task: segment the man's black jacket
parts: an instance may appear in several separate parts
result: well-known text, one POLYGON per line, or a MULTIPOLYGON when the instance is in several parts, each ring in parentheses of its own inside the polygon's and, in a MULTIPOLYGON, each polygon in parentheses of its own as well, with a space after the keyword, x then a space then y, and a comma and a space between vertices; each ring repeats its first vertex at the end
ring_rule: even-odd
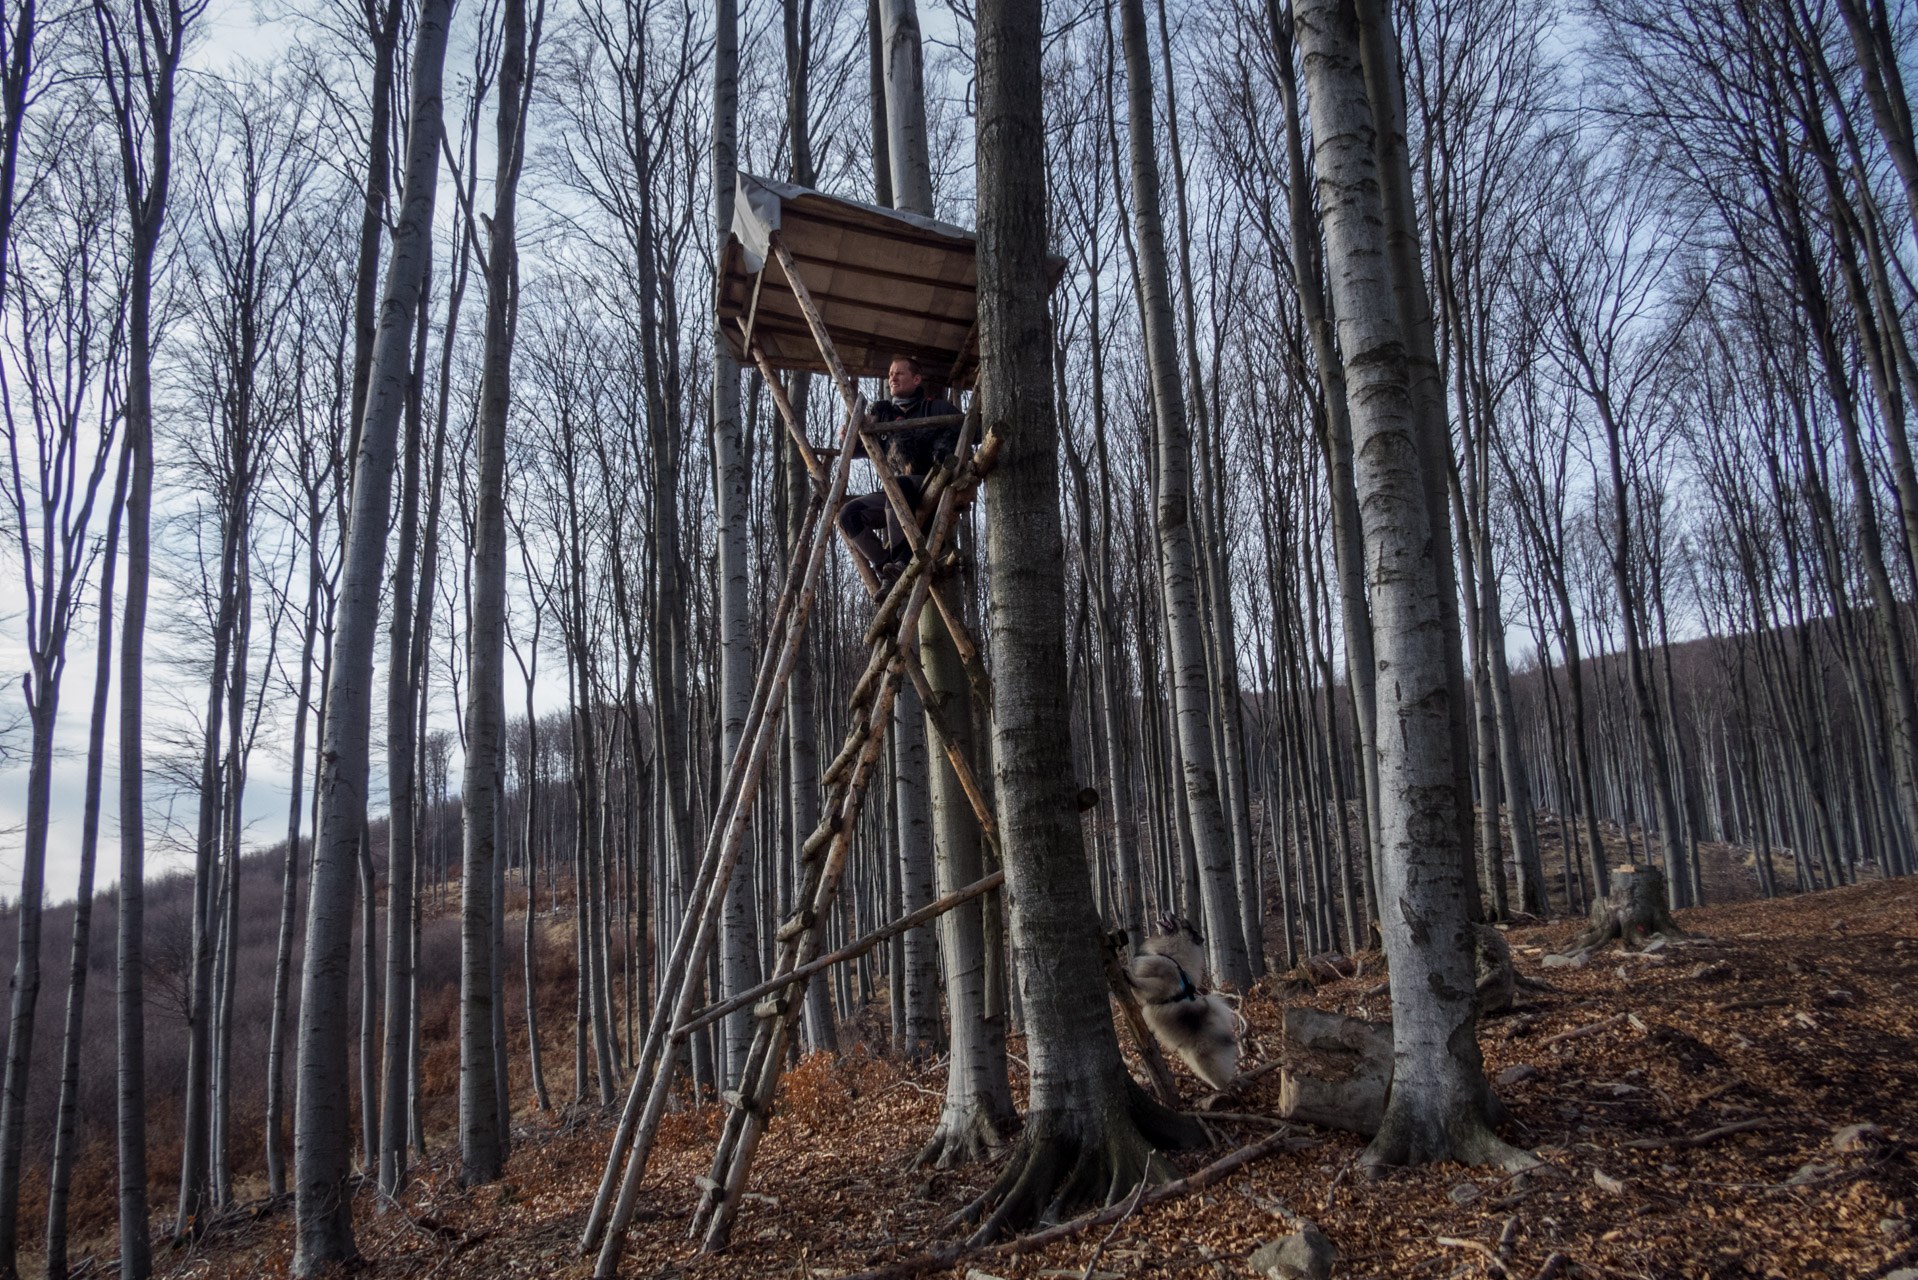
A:
MULTIPOLYGON (((908 475, 921 476, 929 474, 941 460, 956 449, 960 431, 959 425, 891 431, 881 438, 887 460, 896 470, 908 475)), ((871 407, 875 422, 889 422, 906 419, 956 415, 961 412, 952 402, 941 397, 929 396, 920 389, 905 397, 876 403, 871 407)), ((863 446, 855 451, 855 457, 864 456, 863 446)))

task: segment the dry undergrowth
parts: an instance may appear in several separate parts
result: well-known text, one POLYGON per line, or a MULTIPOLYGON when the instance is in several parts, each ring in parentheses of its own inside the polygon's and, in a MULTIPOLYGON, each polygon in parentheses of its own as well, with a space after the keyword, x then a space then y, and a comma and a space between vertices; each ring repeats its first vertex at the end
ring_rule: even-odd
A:
MULTIPOLYGON (((1679 913, 1680 924, 1710 940, 1637 957, 1610 949, 1584 968, 1541 968, 1542 957, 1577 932, 1578 922, 1510 931, 1521 973, 1551 988, 1521 991, 1521 1010, 1481 1029, 1486 1062, 1515 1118, 1507 1135, 1542 1155, 1550 1169, 1518 1178, 1453 1165, 1402 1171, 1377 1184, 1354 1177, 1360 1138, 1327 1131, 1316 1149, 1268 1158, 1202 1193, 1147 1208, 1115 1229, 1096 1265, 1102 1274, 1250 1276, 1245 1257, 1297 1215, 1315 1221, 1342 1252, 1335 1277, 1471 1277, 1494 1275, 1502 1236, 1505 1274, 1530 1280, 1555 1252, 1569 1259, 1561 1275, 1595 1277, 1873 1277, 1917 1261, 1918 1027, 1918 880, 1679 913), (1866 1121, 1883 1131, 1850 1151, 1835 1148, 1833 1130, 1866 1121), (1652 1145, 1725 1131, 1699 1145, 1652 1145), (1601 1030, 1553 1041, 1612 1018, 1601 1030)), ((675 1121, 649 1179, 622 1275, 831 1277, 883 1264, 940 1240, 937 1222, 990 1180, 990 1166, 936 1174, 905 1167, 937 1116, 943 1074, 859 1055, 802 1064, 760 1154, 729 1253, 699 1259, 684 1237, 693 1181, 710 1159, 711 1112, 675 1121)), ((524 1124, 504 1184, 460 1192, 442 1155, 404 1197, 405 1213, 381 1212, 363 1192, 356 1218, 366 1277, 586 1277, 592 1268, 573 1251, 608 1140, 605 1127, 573 1117, 524 1124)), ((284 1210, 226 1224, 192 1254, 161 1252, 156 1272, 241 1280, 284 1273, 291 1226, 284 1210)), ((958 1267, 1005 1277, 1081 1275, 1105 1229, 1024 1257, 976 1257, 958 1267)), ((1376 977, 1355 977, 1318 989, 1310 1004, 1380 1017, 1376 977)), ((1180 1160, 1187 1171, 1272 1131, 1253 1121, 1214 1121, 1221 1145, 1180 1160)), ((1256 994, 1244 1002, 1258 1051, 1276 1044, 1280 1005, 1256 994)), ((1277 1107, 1278 1076, 1266 1075, 1232 1110, 1268 1114, 1277 1107)))

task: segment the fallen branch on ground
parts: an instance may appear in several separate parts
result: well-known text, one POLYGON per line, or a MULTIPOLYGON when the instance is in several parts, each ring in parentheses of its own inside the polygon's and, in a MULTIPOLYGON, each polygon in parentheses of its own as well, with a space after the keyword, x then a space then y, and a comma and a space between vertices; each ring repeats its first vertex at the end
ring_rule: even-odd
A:
POLYGON ((1435 1237, 1435 1242, 1444 1247, 1474 1250, 1482 1254, 1487 1260, 1489 1270, 1500 1277, 1508 1274, 1504 1261, 1493 1248, 1475 1240, 1443 1236, 1435 1237))
POLYGON ((1667 1138, 1643 1138, 1622 1143, 1626 1148, 1652 1150, 1670 1147, 1699 1147, 1739 1133, 1788 1128, 1792 1126, 1787 1122, 1771 1118, 1756 1118, 1729 1123, 1692 1136, 1667 1138))
POLYGON ((1148 1189, 1121 1202, 1037 1232, 994 1245, 938 1247, 880 1268, 858 1273, 847 1280, 901 1280, 933 1270, 949 1268, 965 1258, 985 1254, 1015 1256, 1036 1251, 1097 1226, 1116 1222, 1138 1209, 1212 1186, 1247 1165, 1283 1150, 1302 1151, 1322 1145, 1318 1140, 1299 1139, 1288 1128, 1229 1154, 1187 1176, 1148 1189))
POLYGON ((1289 1123, 1283 1118, 1252 1113, 1228 1112, 1183 1111, 1187 1117, 1203 1121, 1216 1121, 1263 1124, 1283 1127, 1289 1123))
POLYGON ((1755 1009, 1789 1004, 1793 998, 1789 996, 1772 996, 1735 1001, 1707 1006, 1707 1011, 1717 1013, 1755 1009))
POLYGON ((1549 1047, 1559 1043, 1587 1036, 1625 1023, 1631 1015, 1625 1012, 1602 1020, 1549 1038, 1541 1043, 1541 1047, 1549 1047))
POLYGON ((1552 1280, 1560 1274, 1570 1262, 1569 1256, 1561 1252, 1553 1252, 1546 1260, 1533 1280, 1552 1280))

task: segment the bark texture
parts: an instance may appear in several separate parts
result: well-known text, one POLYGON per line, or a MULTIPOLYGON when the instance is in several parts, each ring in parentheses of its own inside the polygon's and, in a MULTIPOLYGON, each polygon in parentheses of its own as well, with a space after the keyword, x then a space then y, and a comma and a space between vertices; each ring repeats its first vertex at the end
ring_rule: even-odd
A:
POLYGON ((994 0, 979 7, 979 255, 983 421, 1006 441, 988 496, 987 552, 992 585, 989 623, 996 668, 993 724, 997 814, 1006 863, 1011 938, 1031 1056, 1031 1112, 1025 1133, 1005 1172, 974 1212, 998 1202, 978 1233, 982 1238, 1089 1201, 1118 1199, 1154 1171, 1153 1147, 1199 1141, 1195 1125, 1152 1103, 1125 1072, 1105 991, 1102 944, 1081 837, 1074 780, 1057 766, 1070 752, 1063 579, 1065 552, 1059 512, 1058 429, 1050 392, 1050 327, 1044 295, 1046 241, 1044 147, 1040 108, 1040 15, 1035 5, 994 0))
POLYGON ((309 1276, 356 1256, 349 1197, 350 1115, 347 1061, 349 958, 357 849, 366 814, 372 665, 399 420, 406 400, 412 337, 430 244, 441 130, 441 84, 451 0, 427 0, 420 13, 413 62, 405 178, 354 476, 339 606, 333 623, 333 672, 326 698, 319 806, 302 975, 295 1130, 296 1275, 309 1276))
POLYGON ((1450 556, 1429 523, 1424 462, 1387 242, 1374 142, 1373 115, 1359 58, 1359 25, 1351 0, 1299 0, 1294 12, 1314 124, 1316 182, 1325 225, 1329 273, 1354 435, 1355 477, 1372 586, 1372 616, 1379 673, 1380 917, 1391 967, 1396 1085, 1365 1162, 1375 1165, 1454 1159, 1477 1163, 1526 1159, 1490 1131, 1491 1098, 1475 1036, 1473 942, 1452 746, 1452 700, 1435 561, 1450 556))

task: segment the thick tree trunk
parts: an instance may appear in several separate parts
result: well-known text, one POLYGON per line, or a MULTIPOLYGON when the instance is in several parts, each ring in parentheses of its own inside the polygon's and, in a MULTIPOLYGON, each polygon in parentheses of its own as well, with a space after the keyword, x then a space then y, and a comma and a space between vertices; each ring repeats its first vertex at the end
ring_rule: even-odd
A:
POLYGON ((890 164, 890 183, 893 207, 931 217, 934 211, 924 94, 923 50, 915 0, 878 0, 883 44, 883 74, 886 102, 885 131, 890 164))
POLYGON ((1288 203, 1294 280, 1314 354, 1324 418, 1318 435, 1332 504, 1331 526, 1348 684, 1352 703, 1366 841, 1362 865, 1367 900, 1377 912, 1377 837, 1379 822, 1376 735, 1376 666, 1363 560, 1363 538, 1353 472, 1351 425, 1344 376, 1324 295, 1324 275, 1318 219, 1313 209, 1293 60, 1292 21, 1280 0, 1268 0, 1268 21, 1279 56, 1280 90, 1285 114, 1289 185, 1288 203))
MULTIPOLYGON (((1378 0, 1357 0, 1361 61, 1374 121, 1373 139, 1392 280, 1407 360, 1408 387, 1418 430, 1428 522, 1433 538, 1449 548, 1452 537, 1446 479, 1454 464, 1444 401, 1443 374, 1437 357, 1432 305, 1424 279, 1407 133, 1407 119, 1398 41, 1389 6, 1378 0)), ((1453 785, 1460 793, 1455 816, 1460 825, 1460 853, 1469 869, 1472 827, 1468 686, 1460 613, 1460 593, 1450 553, 1434 556, 1441 639, 1445 647, 1451 722, 1453 785)), ((1483 913, 1476 893, 1467 900, 1474 919, 1483 913)))
MULTIPOLYGON (((935 868, 929 798, 927 794, 928 769, 926 727, 917 692, 909 685, 902 686, 895 700, 892 744, 895 755, 893 801, 900 884, 900 911, 909 912, 933 900, 935 892, 935 868)), ((909 1059, 920 1060, 937 1051, 941 1035, 938 985, 941 925, 929 924, 907 931, 903 938, 902 956, 905 973, 903 1047, 909 1059)))
POLYGON ((1195 1126, 1151 1102, 1130 1078, 1121 1060, 1103 979, 1101 930, 1093 906, 1072 777, 1057 764, 1071 755, 1063 608, 1066 595, 1057 467, 1058 432, 1050 390, 1050 327, 1045 300, 1045 152, 1040 103, 1040 14, 1035 6, 991 0, 978 8, 979 289, 984 421, 1000 425, 1007 442, 989 494, 987 549, 993 590, 989 618, 996 672, 993 723, 997 814, 1005 853, 1012 942, 1026 1020, 1031 1078, 1031 1116, 1017 1153, 979 1210, 996 1198, 999 1204, 977 1233, 981 1238, 1090 1201, 1116 1201, 1156 1169, 1151 1145, 1196 1143, 1195 1126))
POLYGON ((355 1256, 348 1188, 347 984, 356 846, 365 821, 372 663, 399 419, 405 403, 411 344, 430 241, 441 132, 441 83, 451 0, 427 0, 418 20, 402 200, 358 452, 342 574, 342 596, 334 621, 332 682, 327 692, 320 799, 302 978, 295 1142, 296 1245, 292 1271, 306 1277, 355 1256))
POLYGON ((1381 201, 1372 109, 1360 60, 1360 29, 1351 0, 1299 0, 1294 9, 1315 128, 1315 168, 1351 413, 1378 663, 1391 677, 1379 682, 1380 916, 1391 966, 1396 1086, 1365 1161, 1373 1165, 1457 1159, 1475 1163, 1526 1159, 1490 1132, 1491 1098, 1474 1034, 1473 943, 1452 744, 1452 690, 1438 589, 1438 564, 1450 559, 1431 524, 1421 430, 1410 387, 1406 347, 1381 201))
MULTIPOLYGON (((989 970, 982 902, 975 899, 941 916, 937 926, 946 979, 950 1058, 944 1107, 933 1135, 917 1160, 944 1168, 996 1154, 1017 1119, 1007 1075, 1004 1013, 990 1011, 989 970)), ((938 894, 945 896, 985 875, 978 823, 944 753, 931 768, 932 835, 938 894)), ((967 680, 952 639, 936 607, 920 613, 920 650, 929 687, 945 701, 938 710, 965 750, 971 746, 967 680)), ((930 720, 919 732, 931 735, 930 720)))

